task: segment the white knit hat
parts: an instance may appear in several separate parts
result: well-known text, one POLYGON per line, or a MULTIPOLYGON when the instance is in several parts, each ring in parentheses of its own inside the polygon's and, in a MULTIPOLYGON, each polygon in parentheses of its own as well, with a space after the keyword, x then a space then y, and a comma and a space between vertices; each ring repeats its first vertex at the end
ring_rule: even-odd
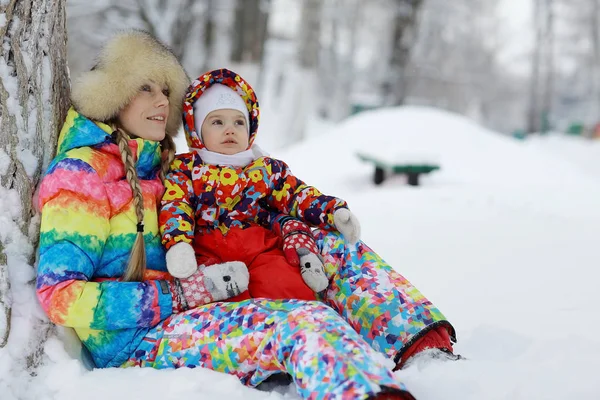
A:
POLYGON ((208 114, 213 111, 223 109, 230 109, 239 111, 244 115, 246 122, 246 129, 249 130, 249 113, 246 104, 240 95, 232 89, 222 84, 214 84, 205 91, 196 101, 193 106, 194 110, 194 120, 196 131, 199 135, 201 132, 201 127, 208 114))

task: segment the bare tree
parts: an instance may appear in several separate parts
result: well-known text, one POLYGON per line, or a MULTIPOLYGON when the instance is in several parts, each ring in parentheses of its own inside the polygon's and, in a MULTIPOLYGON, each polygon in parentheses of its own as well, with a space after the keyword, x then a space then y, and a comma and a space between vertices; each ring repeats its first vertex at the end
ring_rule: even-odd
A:
POLYGON ((235 13, 235 21, 234 25, 236 29, 234 33, 232 47, 231 60, 235 62, 241 62, 259 64, 263 61, 264 45, 266 39, 268 19, 271 0, 238 0, 236 4, 235 13))
POLYGON ((329 0, 324 2, 321 31, 321 48, 319 58, 319 86, 322 90, 320 112, 323 117, 338 121, 348 116, 356 107, 401 104, 406 96, 405 81, 405 73, 416 38, 416 30, 419 20, 418 16, 422 5, 422 0, 379 0, 375 1, 355 0, 329 0))
POLYGON ((409 63, 404 72, 405 103, 433 106, 462 114, 490 127, 503 131, 509 131, 523 127, 527 102, 523 79, 511 73, 499 56, 505 49, 507 28, 501 22, 497 8, 499 3, 495 0, 457 0, 450 2, 442 0, 428 0, 422 3, 416 40, 411 51, 409 63))
POLYGON ((410 52, 416 41, 415 37, 418 20, 418 15, 423 2, 422 0, 396 0, 392 1, 394 16, 392 43, 392 56, 390 62, 390 69, 389 84, 384 86, 384 91, 383 96, 387 105, 399 105, 403 103, 406 95, 405 84, 405 71, 409 61, 410 52))
POLYGON ((355 72, 355 65, 354 60, 358 37, 358 33, 356 27, 361 20, 361 10, 364 0, 327 0, 323 6, 323 17, 321 31, 322 47, 320 51, 318 73, 321 92, 319 97, 321 103, 319 112, 324 117, 336 121, 340 121, 351 113, 352 91, 354 86, 355 72))
POLYGON ((592 67, 593 75, 592 81, 593 83, 593 91, 596 102, 594 102, 597 110, 600 110, 600 0, 592 0, 592 7, 590 28, 591 32, 593 61, 592 67))
MULTIPOLYGON (((204 14, 203 40, 203 56, 202 65, 190 66, 189 71, 193 78, 202 73, 211 69, 222 68, 230 63, 234 38, 238 33, 235 25, 235 6, 238 0, 206 0, 206 11, 204 14)), ((193 48, 193 43, 189 48, 191 52, 195 52, 202 51, 200 48, 193 48)), ((199 20, 199 25, 203 22, 199 20)))
POLYGON ((305 0, 303 4, 301 19, 298 35, 298 59, 300 67, 312 69, 317 68, 318 57, 320 44, 321 24, 322 8, 323 2, 320 0, 305 0))
POLYGON ((286 144, 302 140, 305 135, 307 121, 315 113, 315 107, 313 100, 316 95, 317 72, 320 43, 320 33, 323 1, 319 0, 307 0, 303 2, 300 23, 296 40, 297 53, 296 62, 297 72, 287 70, 286 75, 295 76, 295 95, 288 99, 293 104, 290 104, 294 111, 289 113, 291 117, 287 129, 286 144))
POLYGON ((554 92, 554 19, 553 0, 535 0, 534 5, 534 12, 535 40, 533 52, 530 97, 530 101, 528 119, 528 128, 529 132, 538 132, 548 130, 547 122, 550 117, 554 92))
MULTIPOLYGON (((117 30, 129 28, 143 29, 149 32, 170 47, 186 69, 200 69, 203 63, 205 26, 210 16, 208 7, 213 4, 213 0, 171 0, 97 0, 91 3, 86 0, 69 0, 68 7, 69 29, 71 35, 76 35, 77 39, 71 45, 80 47, 72 51, 79 53, 82 47, 88 48, 91 53, 96 54, 103 42, 117 30)), ((91 65, 79 66, 81 62, 89 57, 84 54, 78 58, 71 59, 74 70, 80 70, 91 65)))
POLYGON ((216 0, 207 0, 206 15, 207 15, 203 30, 204 47, 206 54, 205 61, 202 70, 208 70, 208 60, 211 59, 211 54, 215 40, 215 27, 214 25, 215 19, 212 17, 215 13, 216 0))
POLYGON ((194 0, 181 0, 177 1, 161 0, 136 0, 140 17, 144 23, 144 27, 154 36, 168 44, 171 48, 178 59, 182 60, 185 53, 188 36, 197 20, 194 12, 194 0))
MULTIPOLYGON (((0 27, 0 35, 3 45, 0 51, 0 156, 3 165, 0 169, 0 180, 2 201, 8 201, 13 210, 0 209, 0 220, 11 235, 2 235, 0 247, 0 333, 0 347, 10 345, 10 285, 7 272, 11 262, 7 262, 7 253, 22 267, 31 268, 30 276, 36 276, 33 267, 36 247, 39 235, 39 217, 32 204, 32 197, 41 175, 54 154, 59 129, 64 119, 69 103, 69 83, 66 56, 66 35, 65 0, 11 0, 0 3, 0 20, 6 21, 0 27), (13 209, 18 204, 18 212, 13 209)), ((29 338, 27 348, 12 350, 22 353, 29 373, 33 373, 40 360, 43 345, 51 330, 51 325, 32 316, 37 325, 34 330, 18 333, 29 338)), ((35 291, 32 279, 24 290, 21 283, 13 283, 12 289, 35 291)), ((26 304, 30 308, 19 313, 26 316, 31 312, 32 304, 26 304)))

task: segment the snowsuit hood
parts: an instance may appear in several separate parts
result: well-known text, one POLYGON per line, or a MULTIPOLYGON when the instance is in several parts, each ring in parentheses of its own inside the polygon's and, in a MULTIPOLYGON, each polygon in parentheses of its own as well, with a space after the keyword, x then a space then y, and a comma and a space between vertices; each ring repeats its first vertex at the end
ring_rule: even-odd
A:
POLYGON ((183 105, 183 122, 187 143, 190 149, 201 149, 205 148, 201 139, 201 133, 196 131, 193 105, 202 94, 214 84, 221 84, 229 87, 238 93, 245 103, 249 113, 249 143, 248 148, 251 148, 257 134, 259 119, 259 105, 254 91, 250 85, 238 74, 228 69, 218 69, 206 73, 194 80, 188 89, 183 105))

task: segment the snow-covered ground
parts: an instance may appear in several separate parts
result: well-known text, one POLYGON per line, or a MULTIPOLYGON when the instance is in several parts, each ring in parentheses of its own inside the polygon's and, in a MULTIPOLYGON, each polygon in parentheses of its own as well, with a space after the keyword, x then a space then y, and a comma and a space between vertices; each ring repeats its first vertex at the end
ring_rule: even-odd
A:
MULTIPOLYGON (((600 399, 600 384, 595 377, 600 368, 600 339, 596 332, 600 327, 600 294, 596 288, 600 258, 596 246, 600 233, 600 173, 592 174, 591 153, 599 154, 597 143, 575 146, 570 138, 553 137, 532 142, 521 142, 486 130, 461 117, 429 109, 409 107, 400 109, 364 113, 338 126, 327 138, 315 139, 276 155, 288 161, 295 173, 320 189, 346 198, 363 223, 363 239, 437 304, 458 329, 459 341, 455 349, 470 361, 451 363, 434 363, 397 372, 418 399, 600 399), (375 152, 387 157, 424 154, 436 156, 442 168, 424 179, 421 188, 407 187, 400 176, 391 179, 379 187, 371 183, 372 167, 359 161, 354 155, 355 151, 375 152), (562 141, 569 151, 559 155, 562 141), (583 160, 590 160, 589 168, 583 166, 583 160)), ((595 157, 595 169, 599 172, 600 158, 595 157)))
MULTIPOLYGON (((457 329, 459 341, 455 348, 468 361, 419 363, 396 373, 419 400, 448 399, 472 400, 489 399, 600 399, 600 336, 600 291, 596 290, 600 257, 596 247, 600 236, 600 161, 597 144, 576 146, 561 137, 521 142, 484 129, 459 116, 427 108, 407 107, 363 113, 350 119, 325 134, 311 135, 306 142, 273 152, 273 156, 286 160, 296 175, 325 192, 345 198, 362 223, 364 240, 421 290, 444 312, 457 329), (422 179, 422 187, 408 187, 401 176, 391 177, 378 187, 371 182, 373 167, 358 160, 354 153, 359 150, 391 157, 435 157, 442 169, 422 179)), ((12 382, 13 394, 20 398, 51 399, 241 399, 298 399, 292 386, 264 392, 244 387, 235 378, 207 370, 156 371, 147 369, 116 369, 88 371, 67 355, 61 342, 53 338, 47 346, 48 363, 30 383, 12 382)))

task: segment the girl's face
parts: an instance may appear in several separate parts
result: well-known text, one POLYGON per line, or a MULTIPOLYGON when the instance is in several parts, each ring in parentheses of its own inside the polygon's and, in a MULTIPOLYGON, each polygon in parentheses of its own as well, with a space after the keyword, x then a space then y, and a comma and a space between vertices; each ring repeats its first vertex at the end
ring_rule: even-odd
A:
POLYGON ((240 111, 229 109, 221 109, 210 112, 204 120, 201 127, 201 131, 202 141, 205 147, 210 151, 222 154, 231 155, 247 150, 249 143, 249 135, 245 117, 240 111))
POLYGON ((153 82, 148 82, 139 89, 139 92, 131 101, 118 115, 118 119, 122 127, 130 134, 146 140, 157 141, 161 141, 166 136, 166 126, 169 115, 169 89, 166 87, 162 87, 153 82))

